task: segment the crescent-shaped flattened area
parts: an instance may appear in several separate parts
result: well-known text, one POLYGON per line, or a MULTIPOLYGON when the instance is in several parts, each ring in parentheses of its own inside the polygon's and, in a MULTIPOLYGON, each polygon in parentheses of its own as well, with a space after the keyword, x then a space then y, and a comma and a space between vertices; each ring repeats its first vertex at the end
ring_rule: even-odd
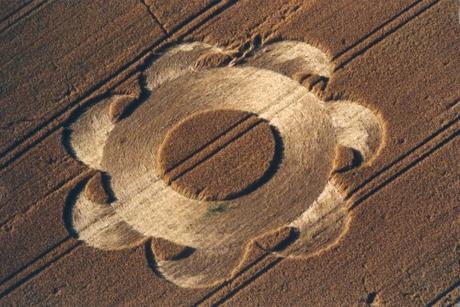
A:
POLYGON ((186 246, 209 248, 239 244, 267 231, 289 223, 302 214, 314 201, 325 187, 330 173, 336 144, 335 133, 329 116, 323 103, 306 89, 293 80, 275 72, 251 67, 239 68, 222 68, 190 73, 168 82, 155 89, 149 98, 128 118, 118 123, 110 135, 106 144, 102 163, 111 177, 112 188, 118 201, 113 205, 118 214, 135 229, 146 236, 161 237, 186 246), (156 158, 161 145, 168 132, 179 123, 195 113, 220 109, 238 110, 255 114, 276 129, 281 139, 282 155, 278 168, 267 182, 251 192, 230 200, 218 202, 210 202, 187 197, 177 192, 160 178, 161 168, 156 158))

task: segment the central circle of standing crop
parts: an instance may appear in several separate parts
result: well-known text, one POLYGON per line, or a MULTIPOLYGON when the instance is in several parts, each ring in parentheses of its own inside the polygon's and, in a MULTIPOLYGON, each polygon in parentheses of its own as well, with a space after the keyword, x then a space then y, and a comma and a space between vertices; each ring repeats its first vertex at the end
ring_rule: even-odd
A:
POLYGON ((160 177, 177 192, 190 198, 205 200, 225 200, 234 198, 257 187, 268 172, 274 160, 276 149, 276 141, 274 133, 268 122, 252 113, 236 110, 212 110, 194 113, 174 126, 166 135, 156 156, 160 177))

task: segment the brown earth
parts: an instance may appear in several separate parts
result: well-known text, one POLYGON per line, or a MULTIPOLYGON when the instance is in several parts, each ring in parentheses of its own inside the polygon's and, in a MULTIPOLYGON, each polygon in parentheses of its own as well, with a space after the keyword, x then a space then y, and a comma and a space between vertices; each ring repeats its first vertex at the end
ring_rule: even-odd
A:
POLYGON ((360 165, 361 159, 358 152, 357 152, 353 149, 349 147, 344 146, 340 146, 337 150, 336 156, 334 162, 334 166, 333 168, 335 172, 344 173, 360 165))
POLYGON ((161 261, 172 260, 176 260, 181 257, 186 256, 186 254, 190 249, 186 247, 172 243, 172 242, 160 238, 156 238, 152 240, 152 248, 154 253, 157 260, 161 261))
MULTIPOLYGON (((191 1, 186 6, 176 1, 124 1, 108 4, 102 1, 70 2, 44 1, 2 1, 0 28, 0 87, 0 153, 0 301, 2 305, 111 305, 116 304, 183 305, 223 303, 234 305, 369 305, 378 303, 388 305, 446 305, 459 301, 460 259, 458 104, 460 97, 460 49, 457 2, 453 0, 389 1, 244 1, 191 1), (150 248, 146 245, 123 251, 101 251, 75 241, 66 224, 67 203, 83 185, 78 185, 95 174, 69 155, 62 141, 63 125, 78 108, 94 106, 96 95, 121 94, 121 84, 166 44, 182 41, 201 41, 242 50, 277 39, 295 39, 322 47, 332 58, 337 67, 325 89, 329 97, 352 98, 376 111, 385 123, 385 145, 374 161, 335 176, 350 198, 352 218, 345 236, 332 249, 305 260, 282 259, 267 255, 255 247, 246 254, 246 264, 232 281, 210 289, 192 289, 180 288, 158 277, 154 263, 147 261, 150 248)), ((114 118, 125 111, 123 103, 114 118)), ((212 59, 206 62, 221 64, 221 60, 212 59)), ((288 235, 280 232, 281 242, 288 235)))
POLYGON ((166 136, 157 154, 160 175, 173 189, 186 196, 206 200, 225 200, 236 196, 246 191, 251 187, 255 187, 258 181, 266 174, 272 163, 275 156, 275 138, 269 124, 251 113, 234 110, 214 110, 191 115, 171 129, 166 136))

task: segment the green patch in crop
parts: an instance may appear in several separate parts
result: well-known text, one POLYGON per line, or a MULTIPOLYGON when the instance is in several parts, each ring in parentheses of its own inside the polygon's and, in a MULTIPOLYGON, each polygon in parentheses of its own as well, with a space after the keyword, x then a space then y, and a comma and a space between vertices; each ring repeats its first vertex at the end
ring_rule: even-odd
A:
POLYGON ((220 203, 218 204, 212 205, 208 207, 206 213, 205 212, 205 217, 210 217, 224 212, 228 209, 228 205, 224 203, 220 203))

